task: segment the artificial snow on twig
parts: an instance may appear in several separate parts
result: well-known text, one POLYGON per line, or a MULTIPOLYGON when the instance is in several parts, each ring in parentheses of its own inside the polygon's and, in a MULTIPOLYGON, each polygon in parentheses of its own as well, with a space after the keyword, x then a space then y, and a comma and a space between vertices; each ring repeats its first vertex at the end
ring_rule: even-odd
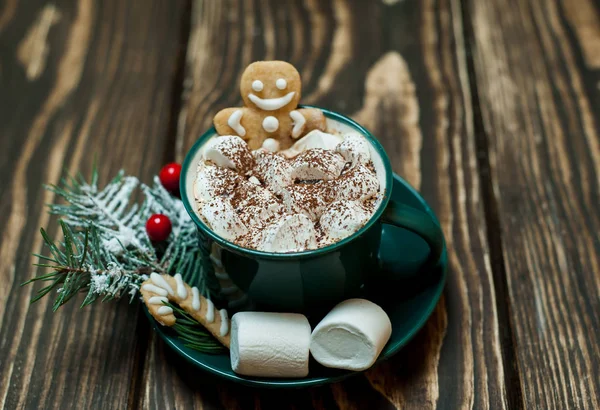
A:
MULTIPOLYGON (((37 266, 51 269, 52 273, 42 274, 22 284, 38 282, 46 283, 31 300, 35 302, 54 290, 56 297, 53 304, 54 311, 81 292, 87 293, 81 307, 91 304, 99 299, 105 301, 118 299, 126 295, 132 302, 139 294, 140 285, 148 279, 149 273, 170 274, 180 272, 186 282, 195 284, 204 296, 211 297, 202 270, 202 256, 195 228, 181 201, 168 193, 156 176, 151 186, 141 183, 137 178, 125 175, 122 171, 102 189, 97 187, 98 175, 94 169, 89 183, 80 175, 75 178, 68 176, 62 179, 60 185, 47 187, 67 203, 49 205, 50 212, 59 216, 63 239, 59 241, 52 240, 43 228, 41 232, 45 245, 50 249, 50 256, 36 255, 41 261, 37 266), (158 255, 145 230, 145 224, 152 214, 166 214, 172 222, 172 232, 158 255), (144 197, 142 203, 135 203, 132 199, 137 191, 144 197)), ((188 347, 208 353, 219 353, 223 347, 192 318, 187 318, 174 308, 182 318, 173 329, 188 347)))
POLYGON ((116 264, 112 262, 110 262, 106 271, 99 271, 90 266, 87 267, 90 273, 90 286, 89 293, 104 297, 118 298, 126 293, 134 298, 140 287, 140 283, 148 279, 148 275, 124 271, 116 264))
POLYGON ((180 269, 188 281, 202 282, 202 264, 195 227, 180 200, 164 189, 158 177, 154 177, 152 185, 143 184, 136 177, 126 176, 122 170, 102 190, 97 187, 97 174, 94 170, 90 184, 82 178, 62 178, 60 186, 50 186, 51 190, 64 199, 68 204, 50 204, 50 212, 62 217, 65 240, 57 245, 45 235, 44 239, 48 246, 55 251, 54 268, 61 275, 44 277, 55 282, 50 287, 61 285, 61 291, 55 308, 66 302, 78 291, 88 291, 83 305, 91 303, 97 299, 108 300, 120 298, 125 294, 135 298, 139 289, 139 285, 151 271, 173 274, 176 269, 180 269), (145 223, 150 216, 158 213, 167 215, 172 222, 172 232, 160 258, 156 252, 145 231, 145 223), (133 202, 132 198, 136 192, 141 192, 143 197, 142 204, 133 202))

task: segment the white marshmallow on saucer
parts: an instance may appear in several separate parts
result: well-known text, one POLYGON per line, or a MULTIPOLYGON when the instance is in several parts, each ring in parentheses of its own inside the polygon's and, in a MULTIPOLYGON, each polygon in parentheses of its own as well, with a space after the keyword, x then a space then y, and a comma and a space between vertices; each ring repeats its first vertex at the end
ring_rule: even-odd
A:
POLYGON ((230 358, 233 371, 238 374, 248 376, 289 378, 296 377, 307 377, 309 369, 309 351, 311 332, 310 324, 304 315, 288 313, 254 312, 238 312, 231 318, 231 333, 230 358))
POLYGON ((353 201, 335 201, 329 205, 320 218, 320 225, 325 237, 324 241, 327 243, 333 243, 349 236, 364 226, 369 221, 371 214, 359 202, 353 201))
POLYGON ((260 234, 255 245, 259 249, 269 252, 286 252, 303 251, 309 249, 313 249, 317 247, 316 234, 313 224, 309 218, 302 214, 297 214, 293 215, 287 215, 267 226, 260 234))
POLYGON ((313 130, 297 141, 288 149, 282 152, 282 154, 289 158, 294 157, 304 151, 315 148, 318 148, 330 150, 335 150, 338 145, 343 139, 342 137, 317 130, 313 130))
POLYGON ((337 198, 340 200, 365 200, 374 196, 379 192, 379 179, 363 165, 358 165, 348 171, 339 179, 336 187, 337 193, 337 198))
POLYGON ((212 162, 219 167, 224 167, 236 170, 243 173, 252 168, 254 160, 247 144, 243 139, 238 136, 218 136, 211 139, 204 148, 204 159, 212 162))
POLYGON ((201 215, 209 226, 216 234, 227 240, 233 241, 236 238, 247 233, 248 229, 241 220, 228 200, 221 198, 216 198, 201 206, 200 211, 201 215))
POLYGON ((337 153, 319 148, 315 148, 303 152, 293 159, 292 164, 292 179, 305 180, 331 180, 339 176, 345 165, 344 159, 337 153))
POLYGON ((334 307, 322 320, 312 332, 310 350, 316 361, 327 367, 358 371, 366 370, 373 365, 391 336, 391 321, 383 309, 377 305, 365 299, 348 299, 334 307))
POLYGON ((353 167, 357 164, 367 165, 371 158, 369 144, 362 135, 355 133, 349 133, 344 136, 344 140, 335 148, 337 152, 341 154, 347 162, 351 162, 353 167))

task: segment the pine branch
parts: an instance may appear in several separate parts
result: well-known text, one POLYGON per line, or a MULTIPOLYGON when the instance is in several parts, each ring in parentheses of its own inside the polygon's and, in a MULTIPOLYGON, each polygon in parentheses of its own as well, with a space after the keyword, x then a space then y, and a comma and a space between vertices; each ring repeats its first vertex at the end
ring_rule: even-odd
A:
POLYGON ((60 221, 62 231, 64 239, 62 243, 56 243, 50 239, 45 230, 40 230, 46 245, 50 248, 53 258, 47 257, 42 258, 46 263, 35 264, 40 267, 51 268, 53 272, 37 276, 22 284, 22 286, 36 282, 52 282, 41 289, 32 299, 32 303, 37 301, 54 289, 57 290, 58 295, 53 304, 53 310, 55 311, 80 292, 88 292, 81 307, 92 303, 102 296, 104 300, 110 300, 121 297, 126 293, 130 294, 132 299, 136 295, 140 285, 146 279, 151 271, 148 266, 141 266, 125 268, 117 266, 111 262, 104 264, 108 268, 102 269, 95 268, 97 261, 103 257, 101 248, 90 243, 98 238, 97 228, 93 226, 79 234, 74 233, 64 222, 60 221))
MULTIPOLYGON (((126 286, 124 282, 135 284, 136 280, 131 275, 141 275, 142 271, 173 274, 179 272, 188 281, 196 283, 202 279, 201 259, 195 229, 180 200, 171 196, 155 177, 152 186, 141 184, 135 177, 126 176, 122 170, 102 190, 97 187, 98 173, 94 167, 90 184, 79 174, 76 178, 67 174, 58 185, 47 186, 51 191, 65 200, 65 204, 49 204, 50 212, 62 218, 61 224, 64 240, 56 243, 49 238, 45 231, 41 231, 45 243, 53 257, 41 257, 58 273, 56 286, 63 284, 61 301, 67 301, 72 295, 87 288, 93 291, 104 288, 105 280, 96 277, 105 272, 114 278, 119 277, 119 292, 126 286), (145 233, 145 222, 154 212, 168 215, 173 227, 173 232, 160 256, 145 233), (85 263, 91 267, 78 275, 84 279, 74 280, 72 272, 69 276, 67 268, 81 268, 85 263), (131 199, 135 191, 141 191, 144 197, 143 204, 132 203, 131 199), (72 251, 75 247, 80 254, 75 261, 72 251), (96 286, 92 287, 92 277, 96 286)), ((91 292, 86 298, 84 306, 98 299, 99 293, 91 292)), ((102 300, 111 300, 122 295, 118 292, 112 292, 102 300)), ((116 288, 108 286, 111 291, 116 288)))
MULTIPOLYGON (((31 299, 32 304, 56 290, 56 296, 52 306, 54 311, 71 300, 79 293, 86 293, 81 308, 99 300, 103 302, 118 299, 126 295, 133 301, 138 296, 141 283, 148 279, 150 273, 169 274, 181 273, 186 282, 195 284, 203 295, 209 297, 211 290, 206 286, 202 266, 202 256, 199 246, 195 227, 180 200, 170 195, 155 176, 152 186, 140 183, 136 177, 126 176, 122 170, 102 189, 97 188, 98 172, 94 165, 89 184, 80 173, 75 177, 65 174, 58 185, 46 186, 66 203, 48 205, 50 213, 60 217, 62 240, 53 240, 44 229, 40 230, 44 244, 49 250, 49 256, 34 254, 41 261, 35 266, 50 269, 50 273, 40 274, 20 286, 39 282, 45 284, 31 299), (145 233, 145 222, 154 213, 166 214, 172 222, 172 234, 158 252, 145 233), (132 201, 133 194, 141 191, 144 199, 141 205, 132 201)), ((178 320, 173 329, 189 347, 208 353, 221 353, 225 348, 196 321, 176 306, 169 304, 177 314, 178 320)))

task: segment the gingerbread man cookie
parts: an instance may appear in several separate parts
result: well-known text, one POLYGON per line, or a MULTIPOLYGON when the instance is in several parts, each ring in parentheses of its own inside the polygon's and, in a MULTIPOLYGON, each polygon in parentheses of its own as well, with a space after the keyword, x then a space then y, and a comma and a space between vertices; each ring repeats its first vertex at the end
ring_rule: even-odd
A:
POLYGON ((276 151, 289 148, 296 139, 315 129, 324 131, 326 127, 325 117, 321 110, 310 108, 296 109, 301 96, 301 80, 298 71, 289 63, 282 61, 259 61, 251 64, 247 67, 242 76, 240 86, 244 107, 236 108, 227 108, 217 113, 213 121, 218 135, 237 135, 243 138, 248 144, 251 151, 263 147, 271 151, 276 151))
POLYGON ((216 310, 212 301, 199 294, 199 290, 195 287, 191 287, 184 282, 180 274, 174 276, 152 273, 149 279, 142 284, 140 290, 144 302, 152 316, 160 323, 165 326, 173 326, 176 321, 172 308, 164 304, 168 301, 176 303, 191 316, 199 322, 225 346, 229 348, 230 344, 230 321, 226 309, 216 310))

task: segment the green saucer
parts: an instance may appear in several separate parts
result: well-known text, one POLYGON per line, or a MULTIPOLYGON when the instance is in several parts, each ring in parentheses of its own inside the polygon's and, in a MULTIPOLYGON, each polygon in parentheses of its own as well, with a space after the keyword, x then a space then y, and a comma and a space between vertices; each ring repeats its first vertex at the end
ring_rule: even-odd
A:
MULTIPOLYGON (((365 291, 365 297, 379 304, 388 314, 392 323, 392 334, 377 362, 388 359, 410 341, 423 326, 432 313, 442 293, 446 281, 447 269, 447 254, 445 249, 437 267, 431 272, 427 272, 427 280, 414 280, 421 262, 425 260, 429 252, 426 244, 421 238, 410 232, 402 229, 383 225, 380 259, 382 263, 382 276, 391 271, 401 272, 404 279, 365 291), (398 249, 402 249, 404 255, 411 254, 411 259, 397 259, 398 249)), ((195 367, 231 381, 253 387, 270 388, 296 388, 320 385, 339 381, 359 373, 326 368, 320 365, 311 358, 309 375, 305 378, 281 379, 250 377, 240 376, 234 373, 230 365, 229 354, 214 355, 204 354, 183 346, 184 342, 177 338, 171 330, 158 324, 148 312, 144 309, 159 337, 172 349, 195 367)), ((392 199, 428 212, 435 218, 433 212, 424 200, 408 183, 395 174, 392 192, 392 199)))

